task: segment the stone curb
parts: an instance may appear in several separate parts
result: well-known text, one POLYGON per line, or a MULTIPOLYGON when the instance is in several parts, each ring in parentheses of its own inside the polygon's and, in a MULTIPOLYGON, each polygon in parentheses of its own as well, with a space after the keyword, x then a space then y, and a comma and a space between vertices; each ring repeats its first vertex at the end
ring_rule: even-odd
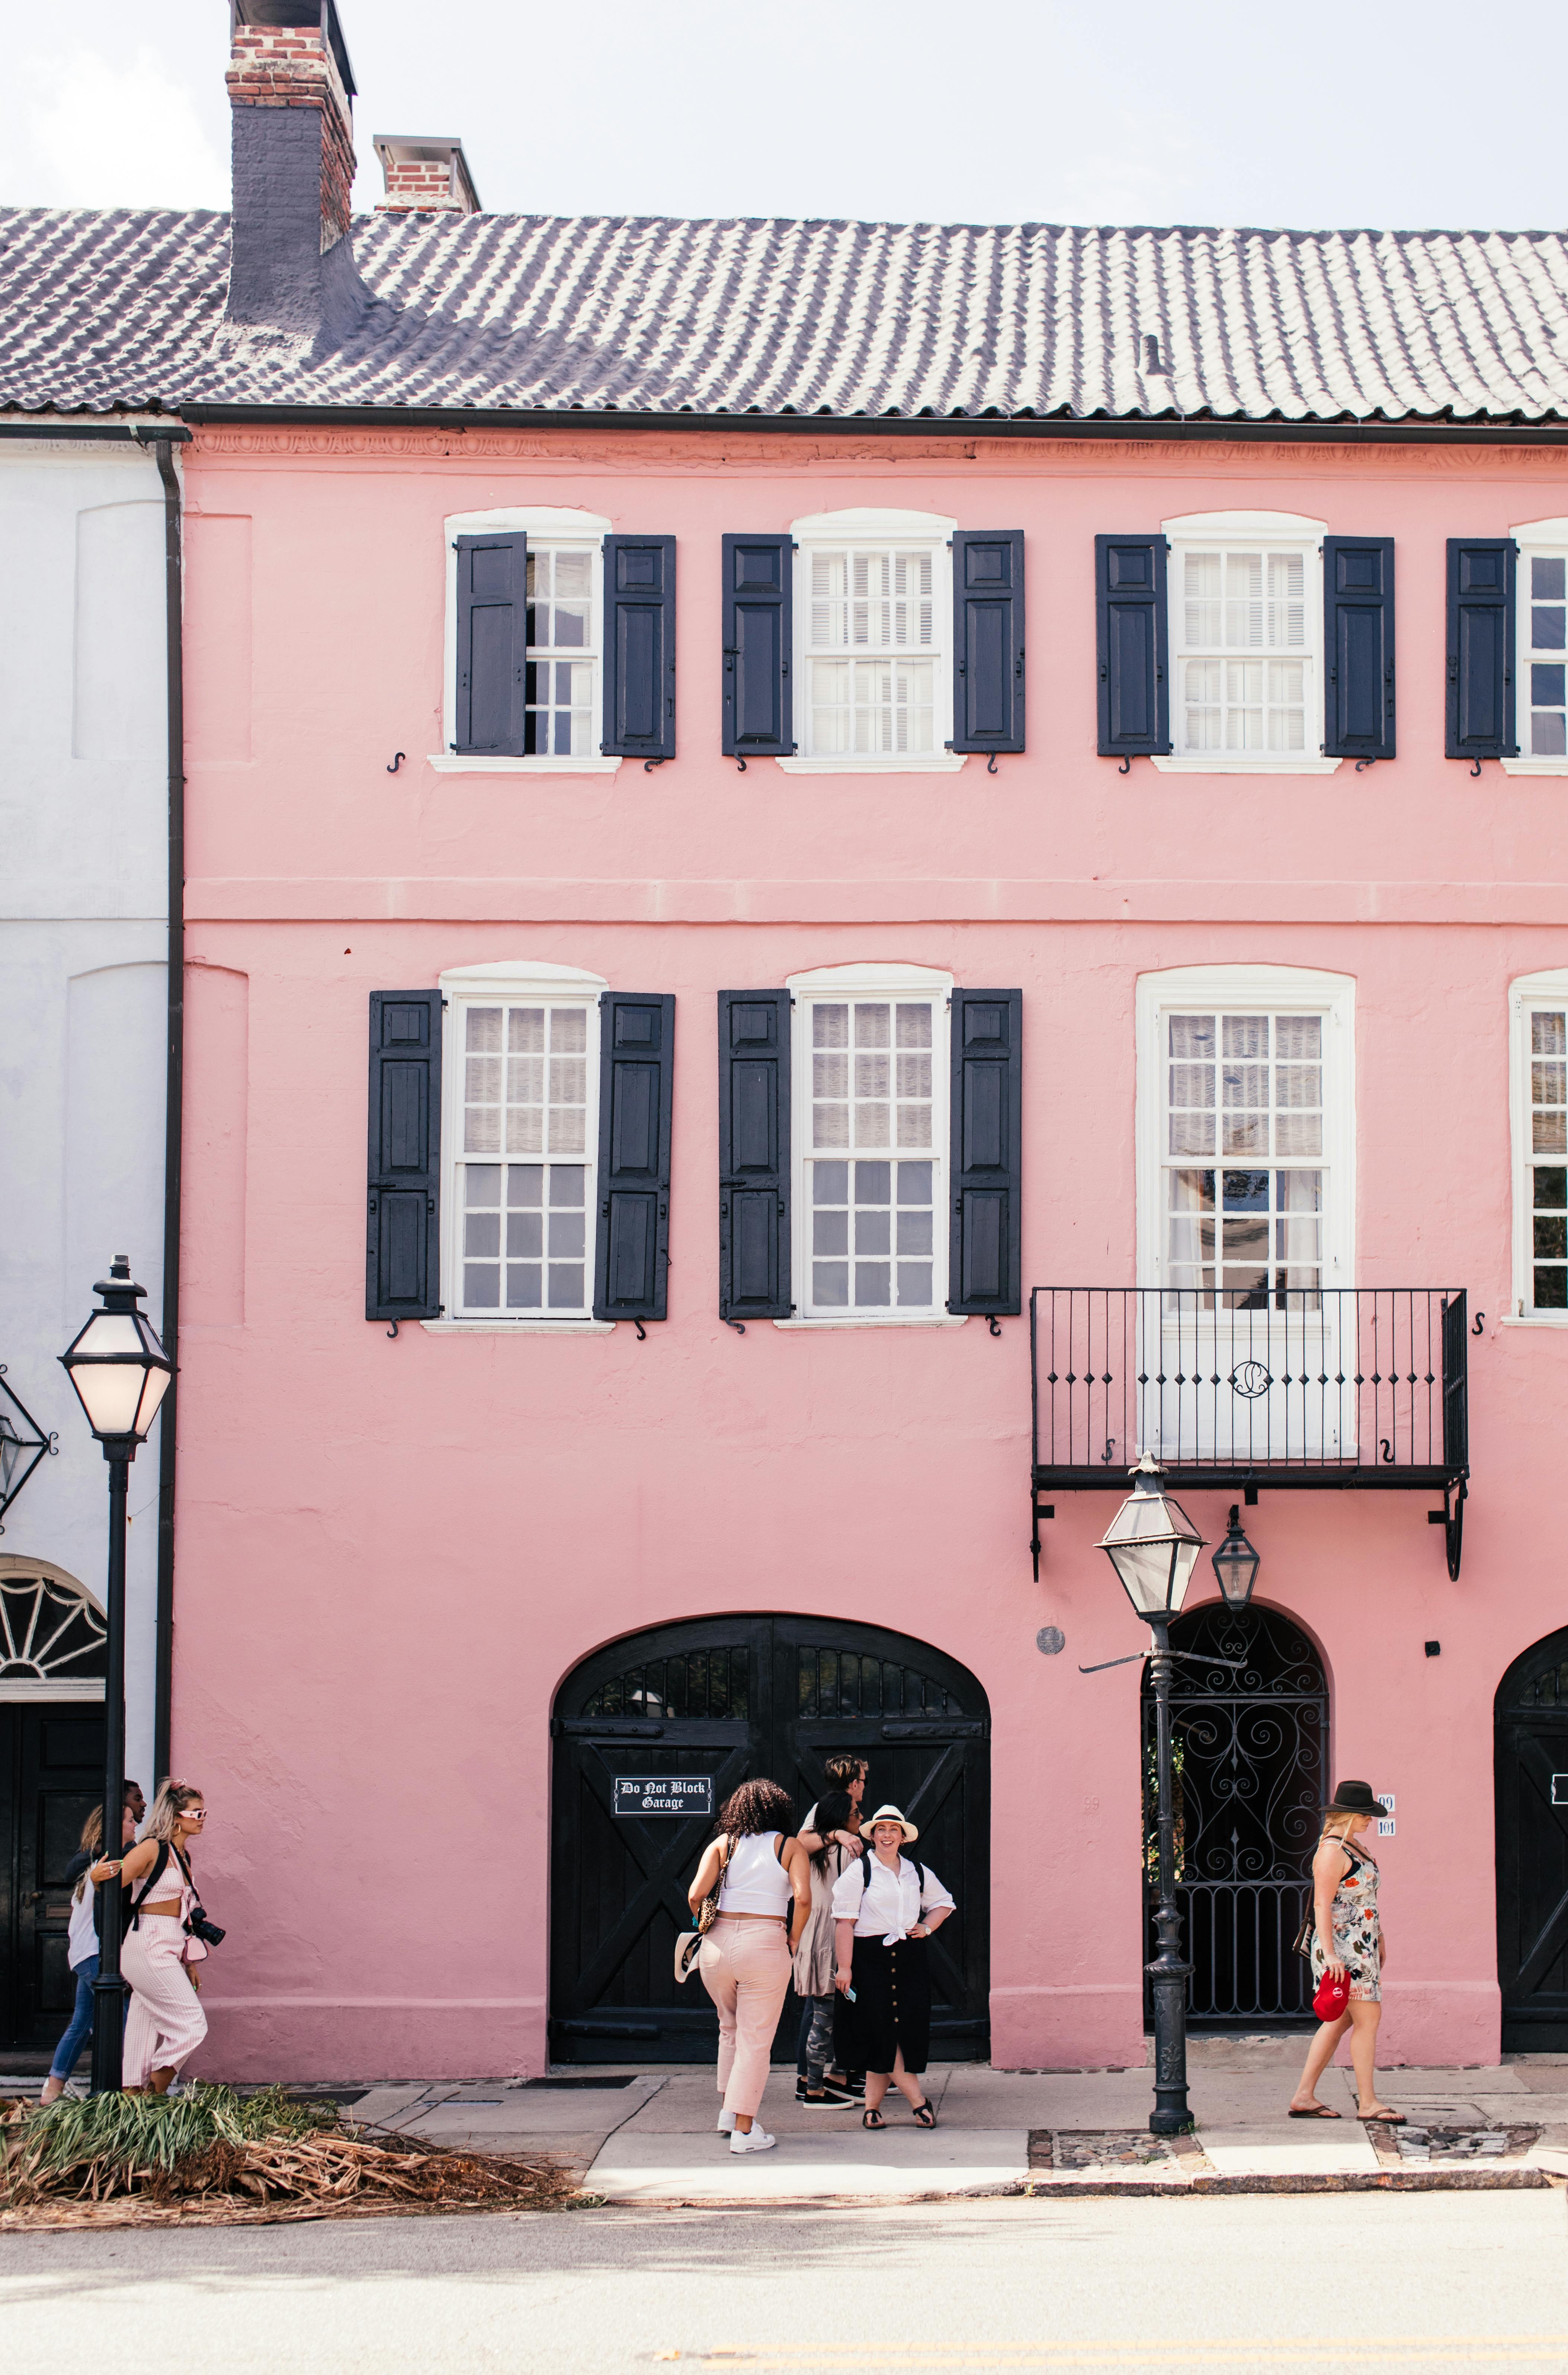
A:
POLYGON ((1535 2167, 1497 2169, 1455 2168, 1307 2174, 1263 2173, 1185 2177, 1117 2179, 1043 2171, 1029 2179, 998 2184, 929 2192, 747 2196, 688 2195, 617 2197, 612 2200, 585 2189, 578 2200, 583 2208, 773 2211, 782 2208, 866 2209, 989 2199, 1161 2197, 1540 2190, 1563 2185, 1564 2180, 1535 2167))

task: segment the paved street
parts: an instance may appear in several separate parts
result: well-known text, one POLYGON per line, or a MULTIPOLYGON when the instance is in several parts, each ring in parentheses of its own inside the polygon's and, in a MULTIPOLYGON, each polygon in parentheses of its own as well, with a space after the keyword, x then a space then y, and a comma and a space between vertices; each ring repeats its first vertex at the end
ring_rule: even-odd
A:
POLYGON ((840 2369, 1568 2369, 1568 2220, 1561 2190, 1510 2193, 960 2203, 913 2209, 656 2212, 622 2207, 543 2216, 471 2216, 224 2230, 10 2237, 0 2240, 0 2363, 14 2368, 104 2363, 127 2375, 198 2364, 242 2375, 276 2370, 546 2370, 554 2375, 614 2375, 671 2361, 826 2375, 840 2369))

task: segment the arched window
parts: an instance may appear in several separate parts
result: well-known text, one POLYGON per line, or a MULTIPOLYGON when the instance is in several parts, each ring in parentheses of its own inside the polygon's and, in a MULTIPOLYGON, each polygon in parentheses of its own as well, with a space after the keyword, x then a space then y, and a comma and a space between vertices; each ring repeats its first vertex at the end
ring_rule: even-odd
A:
POLYGON ((82 1587, 64 1570, 46 1562, 6 1556, 0 1558, 0 1700, 43 1696, 97 1702, 103 1698, 106 1666, 106 1635, 104 1615, 82 1587))

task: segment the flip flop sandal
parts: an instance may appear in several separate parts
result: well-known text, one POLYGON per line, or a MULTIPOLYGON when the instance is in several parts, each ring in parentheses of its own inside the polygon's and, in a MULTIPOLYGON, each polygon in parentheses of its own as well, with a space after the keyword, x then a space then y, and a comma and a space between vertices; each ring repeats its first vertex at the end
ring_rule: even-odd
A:
POLYGON ((862 2128, 868 2130, 880 2130, 885 2128, 887 2124, 881 2114, 879 2109, 868 2109, 862 2111, 862 2128))
POLYGON ((1386 2110, 1367 2114, 1356 2114, 1359 2120, 1367 2124, 1407 2124, 1406 2115, 1391 2110, 1386 2110))
POLYGON ((914 2123, 919 2127, 928 2130, 934 2129, 937 2124, 936 2112, 927 2099, 913 2109, 913 2117, 914 2123))
POLYGON ((1326 2107, 1315 2107, 1308 2109, 1289 2109, 1288 2116, 1294 2120, 1338 2120, 1342 2115, 1326 2107))

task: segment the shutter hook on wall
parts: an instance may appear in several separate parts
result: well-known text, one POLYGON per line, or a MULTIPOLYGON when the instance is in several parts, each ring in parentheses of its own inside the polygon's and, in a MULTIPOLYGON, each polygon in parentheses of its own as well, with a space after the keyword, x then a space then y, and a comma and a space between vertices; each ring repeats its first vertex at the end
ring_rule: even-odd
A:
POLYGON ((1356 760, 1354 772, 1361 773, 1375 765, 1377 761, 1375 756, 1366 756, 1356 760))
POLYGON ((641 1317, 635 1317, 633 1322, 639 1341, 646 1341, 646 1332, 641 1317))
POLYGON ((395 761, 384 770, 390 774, 395 774, 404 762, 407 754, 399 750, 395 756, 395 761))
POLYGON ((993 750, 989 753, 986 770, 987 774, 994 775, 998 772, 996 765, 996 752, 993 750))
POLYGON ((654 768, 666 762, 665 757, 658 757, 646 759, 643 763, 645 773, 652 772, 654 768))
POLYGON ((743 1334, 747 1331, 744 1323, 739 1322, 726 1317, 725 1320, 725 1324, 734 1329, 736 1332, 743 1334))
POLYGON ((1483 1325, 1485 1317, 1484 1312, 1478 1311, 1470 1333, 1476 1337, 1480 1337, 1484 1331, 1483 1325))
POLYGON ((743 756, 737 756, 737 772, 747 772, 747 762, 743 756))
POLYGON ((995 1313, 987 1315, 989 1334, 993 1337, 999 1338, 1002 1333, 997 1317, 995 1313))
POLYGON ((385 1332, 388 1340, 395 1340, 398 1337, 399 1328, 399 1322, 395 1318, 391 1326, 385 1332))
POLYGON ((1116 772, 1120 774, 1125 775, 1130 774, 1130 754, 1125 754, 1116 772))
POLYGON ((1480 761, 1478 756, 1473 762, 1471 768, 1468 772, 1472 777, 1480 778, 1482 772, 1480 761))

